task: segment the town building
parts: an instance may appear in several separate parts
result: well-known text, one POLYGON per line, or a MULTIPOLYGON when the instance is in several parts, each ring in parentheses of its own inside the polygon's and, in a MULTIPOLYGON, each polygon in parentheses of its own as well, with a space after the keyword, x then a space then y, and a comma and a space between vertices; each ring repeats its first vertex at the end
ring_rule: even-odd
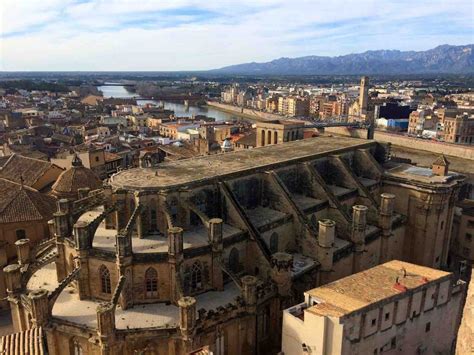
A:
POLYGON ((123 165, 123 160, 121 156, 115 153, 107 152, 105 148, 101 147, 97 147, 90 145, 83 145, 81 146, 77 146, 70 150, 64 151, 60 153, 54 158, 50 159, 52 163, 64 169, 68 169, 72 167, 75 160, 78 156, 84 167, 93 171, 100 179, 104 179, 117 172, 119 168, 123 165))
MULTIPOLYGON (((30 241, 30 245, 34 248, 44 240, 50 238, 50 230, 48 222, 52 219, 53 214, 56 209, 56 200, 52 197, 45 195, 30 187, 1 178, 0 179, 0 264, 2 268, 10 262, 13 262, 17 254, 17 243, 26 238, 30 241)), ((6 302, 6 289, 3 271, 0 271, 0 309, 4 309, 8 308, 8 302, 6 302)))
POLYGON ((272 96, 267 98, 266 101, 266 105, 265 107, 267 112, 278 112, 279 106, 279 95, 274 95, 272 96))
POLYGON ((433 117, 437 117, 436 115, 432 116, 430 115, 430 111, 422 109, 418 109, 418 110, 411 112, 409 116, 408 129, 408 135, 421 135, 424 129, 436 129, 437 119, 430 119, 433 117))
POLYGON ((291 355, 306 354, 322 355, 331 354, 389 354, 394 353, 412 355, 424 353, 429 354, 453 354, 462 307, 465 282, 456 282, 454 274, 401 261, 394 260, 305 292, 305 301, 284 311, 283 320, 282 353, 291 355))
POLYGON ((277 353, 280 347, 281 311, 299 302, 304 290, 328 283, 394 259, 438 267, 446 264, 453 210, 459 190, 464 186, 465 176, 437 168, 433 171, 389 160, 390 153, 387 146, 375 142, 343 137, 320 137, 165 163, 158 166, 124 170, 112 176, 109 185, 76 201, 60 200, 53 219, 54 239, 45 244, 41 255, 30 252, 27 239, 18 245, 18 263, 9 265, 4 270, 15 332, 41 326, 46 335, 49 354, 133 354, 155 349, 165 353, 185 354, 207 346, 216 354, 254 354, 277 353))
POLYGON ((290 96, 285 97, 278 97, 278 112, 283 115, 293 117, 309 116, 309 101, 305 99, 298 97, 290 96))
POLYGON ((302 121, 276 120, 271 121, 258 121, 256 124, 256 146, 258 147, 292 141, 300 139, 303 139, 303 135, 305 123, 302 121))
POLYGON ((29 186, 39 191, 48 189, 56 181, 60 174, 64 171, 62 167, 54 163, 43 160, 27 157, 16 154, 11 154, 0 169, 0 178, 6 179, 11 181, 29 186))
POLYGON ((470 116, 467 114, 459 114, 454 117, 446 117, 444 120, 444 141, 450 143, 462 144, 466 144, 470 145, 474 143, 474 116, 470 116))

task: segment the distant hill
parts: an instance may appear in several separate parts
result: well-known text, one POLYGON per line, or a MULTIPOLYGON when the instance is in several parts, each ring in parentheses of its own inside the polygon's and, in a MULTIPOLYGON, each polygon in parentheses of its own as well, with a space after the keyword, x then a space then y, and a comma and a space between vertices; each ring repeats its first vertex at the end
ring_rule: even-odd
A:
POLYGON ((254 62, 229 66, 209 71, 213 73, 233 74, 278 75, 345 75, 368 74, 412 74, 435 73, 454 73, 452 74, 474 73, 474 44, 460 46, 444 45, 425 51, 376 50, 357 54, 350 54, 336 57, 318 56, 309 56, 294 58, 280 58, 269 62, 261 63, 254 62))

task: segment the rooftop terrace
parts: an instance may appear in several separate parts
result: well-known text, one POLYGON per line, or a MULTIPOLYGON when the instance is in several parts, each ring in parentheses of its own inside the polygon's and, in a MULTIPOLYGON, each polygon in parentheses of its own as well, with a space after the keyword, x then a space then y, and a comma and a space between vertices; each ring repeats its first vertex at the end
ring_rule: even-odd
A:
POLYGON ((175 188, 189 184, 224 177, 258 168, 275 168, 292 162, 308 160, 331 153, 340 153, 347 150, 372 146, 377 142, 345 137, 330 137, 322 136, 297 141, 222 154, 206 156, 160 164, 158 168, 138 168, 121 171, 111 177, 111 183, 114 187, 121 188, 143 190, 150 190, 170 188, 175 188))

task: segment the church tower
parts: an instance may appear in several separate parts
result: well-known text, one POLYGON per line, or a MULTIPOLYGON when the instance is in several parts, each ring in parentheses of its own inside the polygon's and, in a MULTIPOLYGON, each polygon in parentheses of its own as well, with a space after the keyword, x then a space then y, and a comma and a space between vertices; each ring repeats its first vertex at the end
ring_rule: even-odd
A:
POLYGON ((369 79, 366 75, 361 78, 360 86, 359 101, 359 105, 361 113, 366 113, 368 108, 368 99, 369 83, 369 79))

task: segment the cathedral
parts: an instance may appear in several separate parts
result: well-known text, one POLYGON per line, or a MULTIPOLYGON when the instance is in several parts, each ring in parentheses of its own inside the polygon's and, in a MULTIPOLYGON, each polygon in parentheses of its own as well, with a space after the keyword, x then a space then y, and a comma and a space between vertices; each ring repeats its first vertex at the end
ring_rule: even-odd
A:
POLYGON ((210 350, 214 354, 277 354, 281 345, 282 310, 300 302, 304 291, 395 259, 435 268, 444 267, 447 263, 454 206, 465 185, 465 177, 435 162, 431 170, 390 159, 390 146, 371 141, 350 138, 322 136, 258 148, 171 162, 121 171, 111 177, 107 184, 96 189, 81 188, 75 199, 61 198, 53 215, 52 237, 31 248, 28 238, 16 242, 18 262, 3 269, 15 331, 42 333, 43 347, 53 355, 118 354, 199 354, 210 350))

